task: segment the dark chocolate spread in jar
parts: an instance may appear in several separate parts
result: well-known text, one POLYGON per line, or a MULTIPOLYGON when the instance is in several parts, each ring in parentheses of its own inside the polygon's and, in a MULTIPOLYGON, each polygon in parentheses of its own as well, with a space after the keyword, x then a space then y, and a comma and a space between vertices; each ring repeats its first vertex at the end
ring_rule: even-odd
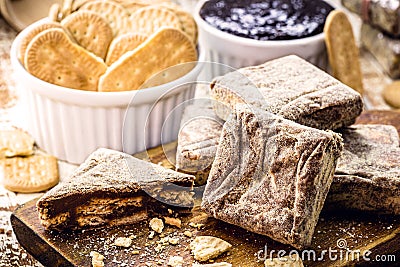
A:
POLYGON ((297 39, 312 36, 322 32, 327 15, 334 8, 322 0, 224 0, 210 0, 205 2, 200 11, 200 15, 207 23, 220 30, 237 36, 259 40, 284 40, 297 39))

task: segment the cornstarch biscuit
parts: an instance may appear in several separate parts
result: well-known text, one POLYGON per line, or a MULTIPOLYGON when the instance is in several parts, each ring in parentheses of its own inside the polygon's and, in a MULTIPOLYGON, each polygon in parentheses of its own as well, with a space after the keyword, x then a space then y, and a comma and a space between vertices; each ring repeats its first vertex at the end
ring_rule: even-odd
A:
POLYGON ((104 59, 108 50, 109 45, 113 39, 113 34, 112 30, 107 21, 95 12, 87 11, 82 10, 71 14, 61 21, 61 25, 66 29, 67 29, 80 46, 100 57, 104 59))
POLYGON ((21 40, 21 44, 20 44, 18 53, 18 57, 21 63, 24 64, 25 54, 27 48, 30 41, 39 33, 45 30, 52 28, 62 28, 60 24, 58 22, 50 21, 42 21, 44 22, 39 22, 34 25, 36 26, 32 28, 29 32, 25 34, 21 40))
MULTIPOLYGON (((177 29, 171 28, 162 28, 151 36, 134 50, 126 53, 111 65, 100 79, 98 91, 114 91, 137 90, 150 78, 154 75, 176 65, 187 62, 194 62, 197 58, 197 52, 193 44, 183 32, 177 29)), ((191 69, 195 64, 190 64, 191 69)), ((185 70, 187 72, 187 65, 185 70)), ((160 81, 160 79, 155 80, 160 81)))
POLYGON ((108 65, 110 65, 120 58, 122 55, 129 51, 132 51, 147 39, 147 36, 142 34, 134 33, 126 33, 114 38, 110 45, 108 50, 107 55, 105 62, 108 65))
POLYGON ((150 5, 149 3, 133 1, 119 0, 117 1, 113 0, 123 6, 128 12, 128 13, 132 14, 138 10, 139 9, 150 5))
POLYGON ((61 17, 61 8, 59 4, 57 3, 55 3, 50 6, 49 11, 48 17, 50 21, 57 22, 59 22, 61 17))
POLYGON ((291 55, 272 60, 260 65, 243 68, 214 79, 210 86, 211 97, 219 104, 214 106, 217 115, 225 121, 237 103, 244 103, 267 111, 304 125, 324 130, 328 128, 332 130, 353 124, 363 108, 362 98, 360 94, 323 71, 298 56, 291 55))
POLYGON ((400 215, 400 157, 399 136, 395 127, 388 125, 354 125, 340 130, 344 141, 344 148, 342 156, 339 159, 330 190, 325 205, 326 209, 332 209, 341 211, 346 209, 350 210, 367 211, 377 213, 391 214, 400 215))
POLYGON ((342 151, 342 139, 339 135, 331 131, 324 131, 301 125, 256 108, 237 105, 237 114, 232 114, 229 119, 225 122, 217 151, 204 192, 201 206, 207 213, 215 218, 241 227, 249 231, 268 236, 277 241, 301 249, 310 245, 315 228, 331 184, 337 161, 342 151))
MULTIPOLYGON (((92 0, 74 0, 72 3, 72 10, 73 12, 78 10, 80 7, 89 2, 94 1, 92 0)), ((116 2, 115 0, 114 2, 116 2)))
POLYGON ((163 208, 167 205, 181 206, 188 207, 193 206, 193 197, 192 188, 194 177, 190 175, 179 173, 155 164, 138 159, 124 153, 102 148, 92 153, 85 161, 71 176, 70 180, 55 187, 44 194, 38 201, 36 205, 41 223, 46 229, 54 229, 59 230, 89 228, 130 224, 147 219, 148 213, 152 210, 156 211, 163 208))
POLYGON ((27 193, 41 192, 55 186, 59 181, 57 160, 55 157, 48 155, 35 155, 27 157, 17 157, 2 159, 1 162, 4 172, 4 179, 3 184, 6 189, 16 192, 27 193))
POLYGON ((83 90, 96 91, 99 77, 106 71, 107 67, 101 58, 97 57, 80 46, 72 42, 66 33, 60 29, 49 29, 40 33, 32 39, 27 48, 25 58, 25 66, 31 74, 47 82, 66 87, 83 90))
POLYGON ((0 158, 8 157, 21 156, 25 156, 32 155, 34 151, 33 152, 34 146, 34 140, 29 134, 22 130, 17 128, 10 129, 0 130, 0 158))
POLYGON ((192 15, 184 10, 182 7, 176 4, 170 3, 162 3, 157 6, 159 6, 165 8, 166 8, 170 11, 175 13, 179 19, 181 23, 182 31, 186 33, 195 44, 197 43, 197 39, 198 31, 197 25, 192 15))
POLYGON ((72 5, 74 1, 75 0, 63 0, 63 2, 61 10, 62 17, 63 19, 70 15, 72 12, 72 5))
POLYGON ((342 82, 360 93, 363 93, 362 74, 359 59, 359 50, 355 42, 352 27, 345 13, 339 10, 333 10, 327 17, 324 29, 326 46, 327 46, 328 56, 333 75, 335 77, 342 82))
POLYGON ((382 92, 382 96, 386 102, 386 103, 395 108, 399 108, 400 110, 400 81, 395 81, 390 84, 384 87, 383 91, 382 92))
POLYGON ((166 8, 164 8, 157 6, 149 6, 140 9, 135 12, 130 16, 131 24, 131 29, 138 32, 146 35, 150 35, 156 32, 162 27, 168 27, 177 29, 182 30, 182 26, 180 21, 178 17, 174 13, 170 11, 166 8))
POLYGON ((82 5, 78 10, 87 10, 95 12, 102 16, 106 19, 113 31, 113 35, 114 37, 121 33, 126 33, 124 32, 130 31, 129 14, 127 10, 120 5, 114 2, 105 0, 103 1, 96 0, 98 1, 90 1, 82 5))

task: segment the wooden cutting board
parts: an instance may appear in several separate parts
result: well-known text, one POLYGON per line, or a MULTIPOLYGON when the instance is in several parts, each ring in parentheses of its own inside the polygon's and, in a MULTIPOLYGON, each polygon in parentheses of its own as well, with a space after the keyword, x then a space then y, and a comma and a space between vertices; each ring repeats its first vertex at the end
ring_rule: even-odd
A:
MULTIPOLYGON (((45 266, 91 266, 90 251, 97 251, 105 256, 105 266, 166 266, 170 255, 181 255, 185 260, 185 266, 191 266, 194 260, 187 246, 196 235, 210 235, 218 237, 230 242, 233 246, 231 251, 217 258, 216 262, 228 262, 235 266, 263 266, 263 262, 259 258, 266 258, 274 249, 273 256, 277 255, 277 250, 283 250, 287 254, 294 249, 289 246, 280 244, 266 237, 248 232, 242 229, 208 217, 197 208, 190 212, 174 211, 174 215, 182 219, 182 229, 167 225, 163 232, 165 236, 179 237, 179 245, 166 245, 161 252, 154 251, 161 237, 157 235, 152 239, 148 238, 149 232, 148 221, 129 226, 81 231, 60 233, 45 230, 40 224, 34 200, 18 207, 11 217, 11 222, 16 235, 21 245, 45 266), (133 244, 130 248, 120 248, 113 245, 115 237, 134 237, 133 244), (189 222, 201 223, 205 225, 199 229, 189 226, 189 222), (193 238, 187 237, 182 233, 187 230, 191 231, 193 238)), ((316 228, 311 247, 307 250, 297 252, 304 255, 306 266, 400 266, 400 217, 353 213, 333 214, 323 210, 316 228), (365 258, 361 257, 357 260, 358 251, 362 253, 371 251, 365 258), (374 259, 387 259, 384 264, 374 259)), ((135 155, 136 157, 158 163, 170 168, 174 165, 176 143, 172 143, 162 147, 158 147, 135 155)), ((360 118, 358 123, 384 123, 383 118, 396 126, 400 132, 400 113, 394 112, 371 112, 367 111, 360 118)))

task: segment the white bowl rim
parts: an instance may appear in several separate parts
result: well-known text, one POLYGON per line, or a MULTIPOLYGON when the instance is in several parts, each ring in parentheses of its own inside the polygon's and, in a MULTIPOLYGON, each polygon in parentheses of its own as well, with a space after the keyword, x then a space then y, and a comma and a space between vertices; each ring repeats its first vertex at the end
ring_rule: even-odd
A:
MULTIPOLYGON (((108 92, 88 91, 69 88, 49 83, 38 78, 27 71, 18 58, 18 46, 24 34, 30 30, 37 23, 48 20, 46 17, 33 23, 18 34, 11 45, 10 56, 11 62, 14 69, 14 73, 25 73, 27 79, 40 86, 31 86, 29 89, 37 93, 62 102, 80 106, 82 105, 103 107, 106 106, 121 106, 128 105, 134 96, 138 96, 140 104, 152 102, 172 89, 177 88, 177 86, 182 85, 188 82, 189 77, 197 77, 202 69, 203 62, 205 62, 205 52, 199 44, 198 47, 198 60, 195 67, 185 75, 173 81, 154 87, 138 90, 115 92, 108 92), (52 87, 52 90, 48 90, 48 87, 52 87), (90 102, 86 102, 89 98, 90 102)), ((196 79, 192 79, 193 83, 196 79)), ((177 93, 179 90, 175 90, 177 93)))
MULTIPOLYGON (((325 35, 324 32, 311 36, 302 38, 287 40, 267 40, 265 41, 242 37, 231 34, 220 30, 207 23, 200 15, 200 10, 204 3, 209 0, 201 0, 196 4, 195 9, 193 15, 199 27, 206 31, 210 34, 218 37, 222 39, 245 46, 258 47, 269 47, 290 46, 294 46, 303 45, 316 42, 319 42, 325 39, 325 35)), ((331 5, 336 10, 336 6, 327 0, 321 0, 331 5)))

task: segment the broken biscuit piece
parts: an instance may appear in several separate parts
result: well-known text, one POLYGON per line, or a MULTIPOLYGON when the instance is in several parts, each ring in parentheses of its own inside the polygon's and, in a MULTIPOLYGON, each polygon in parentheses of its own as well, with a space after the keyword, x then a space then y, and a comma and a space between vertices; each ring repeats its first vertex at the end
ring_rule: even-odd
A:
POLYGON ((232 267, 232 264, 225 262, 220 262, 219 263, 203 264, 199 264, 195 263, 191 266, 194 267, 232 267))
POLYGON ((103 263, 104 258, 105 257, 101 254, 95 251, 91 251, 90 254, 90 255, 92 258, 92 266, 95 267, 104 267, 104 261, 103 263))
POLYGON ((223 253, 231 249, 232 245, 229 243, 219 238, 211 236, 197 236, 190 244, 190 248, 194 256, 195 260, 201 261, 205 261, 216 258, 223 253))
POLYGON ((129 248, 132 244, 132 239, 130 238, 122 237, 118 237, 114 242, 115 247, 116 246, 129 248))
POLYGON ((149 225, 152 230, 160 234, 163 230, 164 226, 164 224, 162 220, 158 218, 154 218, 150 220, 149 225))
POLYGON ((182 224, 181 220, 179 218, 165 217, 164 218, 165 224, 177 227, 177 228, 181 228, 181 224, 182 224))
POLYGON ((1 130, 0 133, 0 158, 8 157, 21 156, 27 156, 33 154, 34 142, 33 138, 29 134, 22 130, 18 128, 11 128, 13 129, 1 130))
POLYGON ((277 258, 268 259, 264 262, 265 266, 266 267, 275 267, 279 266, 286 267, 302 267, 304 266, 302 260, 299 256, 298 254, 293 254, 288 256, 277 258))
POLYGON ((183 257, 179 256, 171 256, 168 261, 167 265, 173 267, 182 267, 184 263, 184 261, 183 257))

